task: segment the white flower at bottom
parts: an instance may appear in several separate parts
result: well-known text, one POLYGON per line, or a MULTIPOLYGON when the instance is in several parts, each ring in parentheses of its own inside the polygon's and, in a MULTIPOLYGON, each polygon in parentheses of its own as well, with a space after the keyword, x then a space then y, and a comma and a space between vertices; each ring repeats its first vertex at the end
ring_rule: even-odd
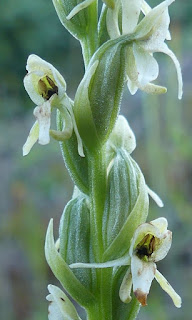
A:
POLYGON ((52 285, 48 285, 48 289, 50 293, 46 298, 50 303, 49 305, 48 312, 48 319, 51 320, 80 320, 80 317, 79 317, 73 304, 62 290, 56 286, 52 285))
MULTIPOLYGON (((172 235, 171 231, 167 230, 167 220, 164 218, 159 218, 148 223, 144 223, 137 228, 132 239, 130 248, 129 252, 131 260, 131 265, 130 272, 132 276, 133 290, 134 293, 139 302, 144 306, 147 304, 147 296, 149 292, 151 285, 152 281, 155 277, 157 281, 158 281, 162 288, 164 290, 169 294, 173 301, 176 307, 181 308, 181 298, 174 290, 167 281, 161 274, 157 269, 155 262, 162 260, 167 254, 171 246, 172 239, 172 235)), ((125 285, 121 286, 120 293, 120 297, 123 301, 126 291, 126 285, 129 292, 130 290, 130 281, 128 286, 125 281, 125 285)))
POLYGON ((116 267, 128 265, 129 267, 125 275, 119 290, 120 299, 125 303, 129 303, 131 300, 131 290, 133 285, 133 291, 137 299, 143 307, 147 305, 147 298, 153 279, 155 278, 165 292, 169 294, 173 301, 174 305, 178 308, 180 308, 182 302, 180 297, 160 272, 157 270, 156 263, 164 258, 167 254, 171 246, 172 238, 172 233, 167 228, 168 224, 165 218, 161 217, 150 222, 141 224, 135 231, 131 243, 129 253, 118 259, 101 263, 74 263, 68 266, 71 268, 103 268, 116 267))

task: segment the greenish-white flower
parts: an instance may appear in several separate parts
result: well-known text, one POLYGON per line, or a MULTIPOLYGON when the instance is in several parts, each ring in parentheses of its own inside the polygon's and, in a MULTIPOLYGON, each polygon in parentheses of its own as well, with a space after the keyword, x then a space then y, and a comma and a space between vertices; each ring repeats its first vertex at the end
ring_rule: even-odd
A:
POLYGON ((162 274, 157 269, 156 263, 164 258, 167 254, 171 246, 172 240, 172 233, 167 228, 168 224, 165 218, 161 217, 150 222, 141 224, 135 231, 130 246, 129 253, 119 259, 102 263, 75 263, 70 265, 70 268, 103 268, 123 266, 128 265, 129 267, 125 275, 119 291, 120 298, 123 302, 127 303, 131 301, 131 291, 133 286, 133 291, 136 297, 143 307, 147 304, 147 298, 153 279, 155 278, 165 292, 167 292, 172 299, 174 304, 177 308, 181 308, 181 298, 175 291, 162 274))
POLYGON ((34 115, 37 119, 30 131, 29 135, 26 142, 23 147, 23 155, 27 155, 36 141, 43 145, 48 144, 50 140, 49 132, 51 123, 51 107, 53 103, 58 102, 64 97, 66 90, 66 85, 65 81, 59 72, 49 63, 42 59, 36 55, 33 54, 28 57, 26 68, 28 72, 24 79, 24 86, 31 99, 37 106, 34 110, 34 115))
POLYGON ((148 223, 144 223, 137 228, 132 239, 130 248, 129 253, 131 261, 130 268, 124 279, 120 289, 120 296, 121 300, 126 302, 127 298, 130 294, 131 282, 133 285, 133 291, 136 297, 144 307, 147 303, 147 296, 149 292, 154 277, 158 282, 164 291, 168 293, 172 299, 176 307, 181 308, 181 298, 174 290, 161 273, 157 270, 156 263, 157 262, 165 258, 171 246, 172 239, 172 235, 171 231, 167 230, 167 220, 161 217, 152 221, 148 223))
POLYGON ((81 138, 79 135, 74 117, 72 106, 72 101, 68 97, 66 93, 66 82, 60 73, 49 63, 34 54, 33 54, 28 57, 26 68, 28 72, 24 79, 24 86, 29 96, 36 106, 34 110, 34 115, 37 119, 31 129, 28 137, 23 147, 23 154, 24 156, 28 154, 33 146, 37 141, 42 145, 47 145, 50 141, 50 133, 56 140, 65 140, 70 138, 74 128, 78 142, 78 150, 80 155, 84 156, 81 138), (52 108, 58 108, 64 122, 65 126, 62 132, 60 132, 53 130, 50 131, 51 123, 51 114, 52 108))
POLYGON ((128 87, 132 95, 135 94, 138 89, 139 88, 149 93, 165 93, 167 88, 155 85, 150 81, 154 81, 158 77, 159 71, 159 67, 157 62, 152 53, 161 52, 167 54, 173 61, 176 67, 178 82, 178 98, 181 99, 182 95, 182 78, 180 65, 174 53, 170 50, 164 40, 170 40, 170 36, 169 29, 170 19, 168 11, 168 6, 176 0, 167 0, 152 9, 149 6, 144 0, 120 0, 115 3, 115 9, 108 9, 107 16, 107 26, 108 32, 111 38, 116 38, 122 35, 134 33, 135 37, 135 41, 133 41, 132 46, 129 46, 127 50, 127 77, 128 87), (122 32, 120 32, 119 25, 119 13, 120 7, 122 10, 122 32), (141 10, 146 15, 138 25, 138 22, 141 10))

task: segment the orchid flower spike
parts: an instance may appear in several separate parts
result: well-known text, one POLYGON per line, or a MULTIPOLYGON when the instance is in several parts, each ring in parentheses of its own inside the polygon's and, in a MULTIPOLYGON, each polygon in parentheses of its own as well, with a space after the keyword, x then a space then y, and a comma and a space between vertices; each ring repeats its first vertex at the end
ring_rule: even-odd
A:
POLYGON ((174 290, 161 273, 157 270, 156 263, 164 258, 167 254, 171 246, 172 239, 172 235, 171 231, 167 230, 167 220, 161 217, 152 221, 148 223, 141 224, 136 230, 132 239, 130 248, 129 253, 131 261, 131 265, 128 274, 126 274, 120 289, 120 297, 122 301, 126 302, 127 296, 129 296, 130 291, 131 281, 133 285, 133 291, 135 295, 138 300, 143 306, 147 305, 147 298, 151 285, 153 279, 155 278, 158 282, 164 291, 168 293, 172 299, 176 307, 181 308, 181 298, 174 290), (129 275, 129 274, 131 274, 131 279, 129 275), (129 278, 129 281, 125 280, 129 278))
POLYGON ((134 33, 136 39, 131 46, 128 47, 127 52, 127 80, 128 88, 131 94, 135 94, 137 92, 138 88, 148 93, 160 94, 167 92, 167 88, 156 85, 150 82, 157 78, 159 73, 159 67, 156 60, 153 56, 153 53, 160 52, 167 54, 172 60, 176 67, 178 83, 178 98, 182 99, 183 88, 182 77, 180 65, 178 60, 172 51, 168 47, 164 40, 171 40, 169 29, 170 19, 168 11, 168 6, 176 0, 168 0, 164 1, 153 9, 143 0, 120 0, 115 3, 114 9, 108 9, 106 21, 108 31, 110 38, 118 38, 121 34, 119 27, 119 14, 120 6, 122 9, 122 35, 134 33), (141 10, 145 15, 145 16, 138 25, 138 23, 141 10))
POLYGON ((72 102, 68 97, 66 93, 66 82, 60 73, 50 64, 36 55, 33 54, 28 57, 26 68, 28 72, 24 79, 24 86, 30 98, 36 104, 36 108, 34 110, 34 115, 37 119, 31 129, 28 137, 23 147, 23 154, 24 156, 28 154, 33 146, 38 140, 39 144, 44 145, 48 144, 50 141, 50 134, 57 140, 62 141, 70 138, 74 128, 78 142, 78 150, 80 155, 84 157, 82 142, 78 132, 72 108, 73 107, 72 102), (59 109, 62 118, 65 124, 63 131, 50 130, 51 122, 51 112, 53 107, 59 109))
POLYGON ((48 315, 48 319, 51 320, 57 320, 55 319, 62 320, 81 320, 77 313, 77 312, 74 306, 67 296, 61 289, 56 286, 52 285, 48 285, 48 289, 50 293, 46 298, 50 303, 49 306, 48 311, 49 311, 48 315))

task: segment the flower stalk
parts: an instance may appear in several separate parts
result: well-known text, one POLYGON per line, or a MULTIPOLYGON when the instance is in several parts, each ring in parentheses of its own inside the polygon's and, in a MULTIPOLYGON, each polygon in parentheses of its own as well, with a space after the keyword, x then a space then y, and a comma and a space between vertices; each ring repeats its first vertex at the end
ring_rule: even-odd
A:
MULTIPOLYGON (((166 256, 171 246, 171 232, 167 228, 167 221, 164 217, 147 222, 150 195, 160 208, 164 205, 159 196, 147 186, 142 172, 132 155, 136 145, 136 138, 126 119, 119 114, 123 90, 126 83, 131 94, 135 94, 139 88, 147 93, 158 94, 166 93, 167 89, 153 83, 159 73, 159 66, 153 54, 160 51, 171 57, 176 67, 178 83, 178 99, 182 98, 182 80, 180 64, 175 56, 164 41, 170 40, 169 26, 170 20, 168 8, 175 0, 165 0, 152 10, 145 0, 104 0, 98 17, 98 0, 52 0, 62 25, 80 42, 86 71, 76 91, 74 101, 68 96, 66 82, 60 73, 49 63, 34 54, 29 56, 26 67, 28 72, 24 80, 25 89, 36 106, 34 110, 35 122, 23 147, 23 155, 27 155, 36 142, 42 145, 50 143, 52 139, 59 141, 65 164, 74 183, 74 192, 72 198, 65 207, 60 221, 59 238, 55 243, 53 232, 53 219, 49 223, 45 243, 45 256, 52 271, 70 297, 85 309, 88 320, 135 320, 141 307, 147 305, 147 299, 153 279, 156 279, 162 288, 172 299, 176 307, 181 308, 181 298, 158 270, 156 263, 166 256), (56 109, 57 127, 53 128, 51 116, 56 109)), ((81 320, 72 302, 60 288, 50 285, 47 299, 50 303, 48 319, 81 320)))

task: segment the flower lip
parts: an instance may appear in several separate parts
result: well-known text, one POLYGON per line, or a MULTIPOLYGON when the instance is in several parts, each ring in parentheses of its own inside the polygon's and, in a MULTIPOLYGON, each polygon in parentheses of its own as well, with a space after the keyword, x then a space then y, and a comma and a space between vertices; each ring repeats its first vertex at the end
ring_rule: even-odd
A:
POLYGON ((140 259, 148 260, 148 259, 152 254, 155 250, 156 242, 159 240, 153 236, 154 235, 148 234, 140 241, 140 243, 136 246, 135 253, 140 259))
POLYGON ((58 96, 58 88, 52 79, 47 75, 46 76, 40 79, 39 78, 38 85, 38 89, 39 93, 45 100, 49 100, 50 99, 52 95, 56 93, 58 96))

